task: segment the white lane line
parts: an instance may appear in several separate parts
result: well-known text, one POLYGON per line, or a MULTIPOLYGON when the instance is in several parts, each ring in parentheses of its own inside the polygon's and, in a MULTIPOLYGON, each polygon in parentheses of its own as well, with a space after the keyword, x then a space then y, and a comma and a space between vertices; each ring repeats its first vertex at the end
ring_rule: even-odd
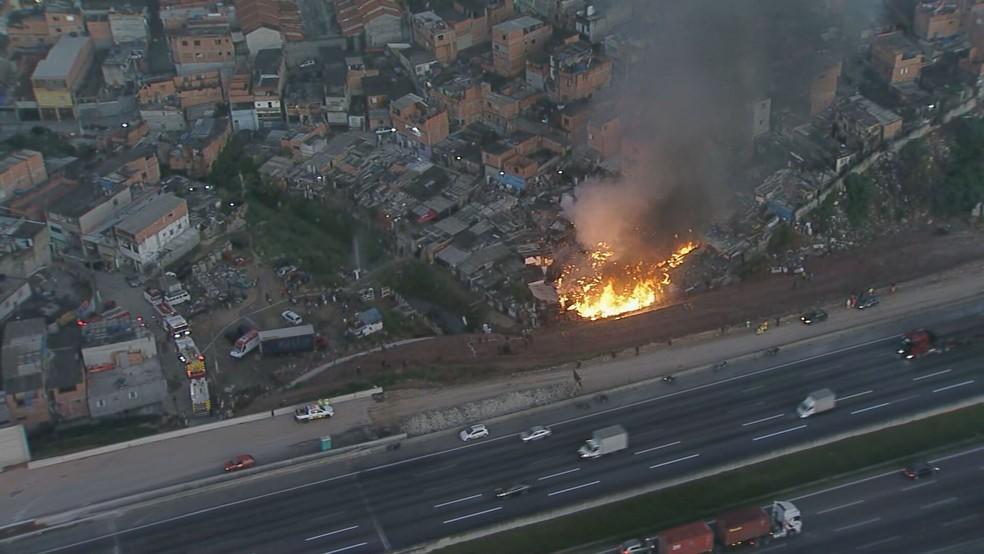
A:
POLYGON ((952 520, 943 523, 942 525, 945 526, 959 525, 960 524, 969 522, 978 518, 979 516, 976 514, 970 514, 972 515, 965 516, 952 520))
POLYGON ((755 385, 741 390, 740 392, 743 393, 749 392, 760 389, 764 387, 764 385, 755 385))
POLYGON ((802 429, 808 426, 804 424, 795 427, 753 438, 752 441, 757 441, 776 436, 797 430, 802 429))
POLYGON ((333 550, 323 553, 324 554, 334 554, 346 551, 365 546, 369 543, 367 542, 362 542, 362 543, 351 545, 333 550))
POLYGON ((477 498, 481 497, 482 493, 477 494, 473 495, 467 497, 461 498, 446 502, 437 504, 432 507, 438 508, 477 498))
POLYGON ((834 532, 839 532, 852 529, 873 523, 880 521, 883 518, 879 517, 873 518, 856 523, 847 526, 841 527, 834 529, 834 532))
POLYGON ((665 466, 695 458, 700 456, 699 452, 691 455, 668 461, 660 463, 650 466, 650 469, 654 469, 665 466))
POLYGON ((822 510, 816 512, 817 515, 821 515, 860 504, 864 502, 863 498, 862 500, 858 500, 853 502, 841 505, 836 506, 822 510))
POLYGON ((499 506, 497 507, 470 514, 458 517, 443 521, 442 524, 447 524, 452 523, 466 519, 479 516, 497 511, 503 508, 499 506))
POLYGON ((929 509, 948 504, 958 501, 960 499, 957 497, 949 497, 935 502, 920 506, 921 509, 929 509))
POLYGON ((887 402, 879 404, 860 409, 850 412, 851 415, 853 415, 881 408, 892 404, 892 402, 887 402))
POLYGON ((596 485, 600 483, 599 479, 591 482, 578 485, 557 491, 552 492, 547 495, 548 497, 565 493, 569 492, 590 486, 596 485))
POLYGON ((743 423, 741 427, 745 427, 783 417, 786 414, 781 413, 776 415, 767 417, 749 422, 743 423))
POLYGON ((984 451, 984 446, 979 446, 971 449, 944 456, 930 460, 933 463, 938 463, 944 461, 961 457, 979 452, 984 451))
POLYGON ((871 390, 868 390, 866 391, 865 391, 837 398, 838 401, 842 401, 862 396, 869 394, 875 391, 871 390))
POLYGON ((580 471, 580 468, 574 468, 572 469, 552 474, 538 478, 538 481, 546 480, 575 472, 580 471))
POLYGON ((951 368, 943 370, 913 378, 912 381, 918 381, 949 373, 953 370, 951 368))
POLYGON ((857 550, 863 550, 881 545, 901 539, 901 536, 894 536, 888 538, 877 541, 872 542, 856 547, 857 550))
POLYGON ((315 540, 329 536, 348 531, 356 529, 360 526, 354 525, 352 526, 337 530, 314 536, 305 539, 305 541, 310 541, 315 540))
POLYGON ((681 441, 675 441, 675 442, 662 445, 634 452, 634 455, 638 455, 658 450, 674 446, 681 444, 681 441))
POLYGON ((964 386, 975 383, 975 380, 971 379, 963 382, 950 385, 940 388, 936 389, 931 392, 937 393, 956 388, 964 386))
POLYGON ((912 485, 902 488, 903 491, 908 491, 917 489, 932 485, 935 483, 931 480, 926 481, 918 484, 912 485))

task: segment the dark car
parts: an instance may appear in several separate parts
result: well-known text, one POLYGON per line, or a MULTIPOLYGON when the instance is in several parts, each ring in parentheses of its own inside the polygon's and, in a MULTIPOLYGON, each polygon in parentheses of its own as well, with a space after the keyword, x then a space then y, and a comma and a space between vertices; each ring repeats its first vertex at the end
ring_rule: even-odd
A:
POLYGON ((909 479, 916 480, 933 476, 936 472, 940 471, 940 468, 929 463, 925 462, 919 462, 907 466, 903 471, 903 475, 909 479))
POLYGON ((806 325, 810 325, 817 322, 821 322, 827 320, 828 314, 824 311, 820 309, 815 309, 805 313, 801 315, 800 319, 802 323, 806 325))
POLYGON ((862 294, 858 299, 855 307, 859 310, 863 310, 868 308, 873 307, 879 304, 879 299, 877 295, 871 294, 862 294))
POLYGON ((497 488, 495 491, 495 496, 499 498, 509 498, 526 494, 531 490, 531 485, 521 483, 503 488, 497 488))

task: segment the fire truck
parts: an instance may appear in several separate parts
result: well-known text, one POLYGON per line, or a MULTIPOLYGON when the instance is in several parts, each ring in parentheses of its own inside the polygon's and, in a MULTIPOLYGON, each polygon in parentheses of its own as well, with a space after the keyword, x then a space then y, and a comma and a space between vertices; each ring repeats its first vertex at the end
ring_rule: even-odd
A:
POLYGON ((210 395, 207 380, 204 378, 190 379, 190 392, 192 403, 193 415, 198 416, 206 416, 210 414, 211 408, 210 395))
POLYGON ((174 339, 178 339, 182 337, 187 337, 191 334, 190 326, 185 318, 179 315, 171 315, 173 316, 164 317, 162 321, 163 326, 168 335, 174 339))
POLYGON ((185 365, 185 371, 187 376, 191 379, 199 379, 204 377, 206 372, 205 361, 204 355, 202 355, 194 341, 189 335, 176 339, 176 348, 179 360, 185 365))

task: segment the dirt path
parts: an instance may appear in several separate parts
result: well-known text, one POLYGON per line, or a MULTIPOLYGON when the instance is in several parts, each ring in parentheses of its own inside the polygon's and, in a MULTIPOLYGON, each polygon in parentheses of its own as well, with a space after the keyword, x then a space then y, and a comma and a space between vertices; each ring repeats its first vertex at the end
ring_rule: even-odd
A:
POLYGON ((808 268, 815 275, 811 281, 795 280, 788 276, 778 275, 713 291, 693 297, 685 303, 621 320, 586 323, 564 323, 537 330, 530 340, 499 336, 485 337, 474 335, 444 337, 367 356, 339 366, 312 380, 305 386, 285 393, 281 399, 291 402, 313 397, 323 390, 336 389, 350 382, 385 383, 395 374, 408 384, 474 381, 500 374, 548 366, 703 332, 800 312, 810 306, 845 299, 852 292, 871 287, 887 288, 893 282, 902 287, 907 281, 950 269, 972 260, 984 258, 984 243, 977 234, 968 231, 939 237, 928 230, 904 236, 888 237, 856 251, 809 259, 808 268), (501 354, 500 348, 505 341, 510 341, 511 354, 501 354))

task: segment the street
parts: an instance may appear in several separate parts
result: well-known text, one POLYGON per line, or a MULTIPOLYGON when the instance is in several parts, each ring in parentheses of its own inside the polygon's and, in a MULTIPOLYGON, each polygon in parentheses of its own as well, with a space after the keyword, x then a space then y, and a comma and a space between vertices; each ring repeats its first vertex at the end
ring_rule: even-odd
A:
MULTIPOLYGON (((400 460, 391 453, 370 456, 341 467, 321 466, 264 479, 262 475, 173 500, 114 512, 76 525, 4 543, 8 551, 109 552, 222 552, 248 549, 253 552, 379 552, 646 485, 769 451, 800 444, 982 394, 984 382, 976 377, 984 344, 907 363, 894 355, 895 339, 884 339, 772 364, 757 360, 757 369, 694 385, 684 377, 660 394, 560 420, 548 409, 534 419, 522 416, 489 426, 493 437, 464 445, 448 433, 430 440, 443 449, 400 460), (574 452, 593 430, 611 424, 622 424, 630 434, 629 451, 593 461, 580 461, 574 452), (833 388, 841 399, 835 411, 805 420, 798 419, 793 410, 808 392, 823 387, 833 388), (538 443, 522 444, 515 433, 533 423, 552 425, 554 436, 538 443), (521 482, 534 485, 530 494, 514 499, 496 499, 493 489, 521 482)), ((979 315, 953 324, 979 325, 979 315)))

